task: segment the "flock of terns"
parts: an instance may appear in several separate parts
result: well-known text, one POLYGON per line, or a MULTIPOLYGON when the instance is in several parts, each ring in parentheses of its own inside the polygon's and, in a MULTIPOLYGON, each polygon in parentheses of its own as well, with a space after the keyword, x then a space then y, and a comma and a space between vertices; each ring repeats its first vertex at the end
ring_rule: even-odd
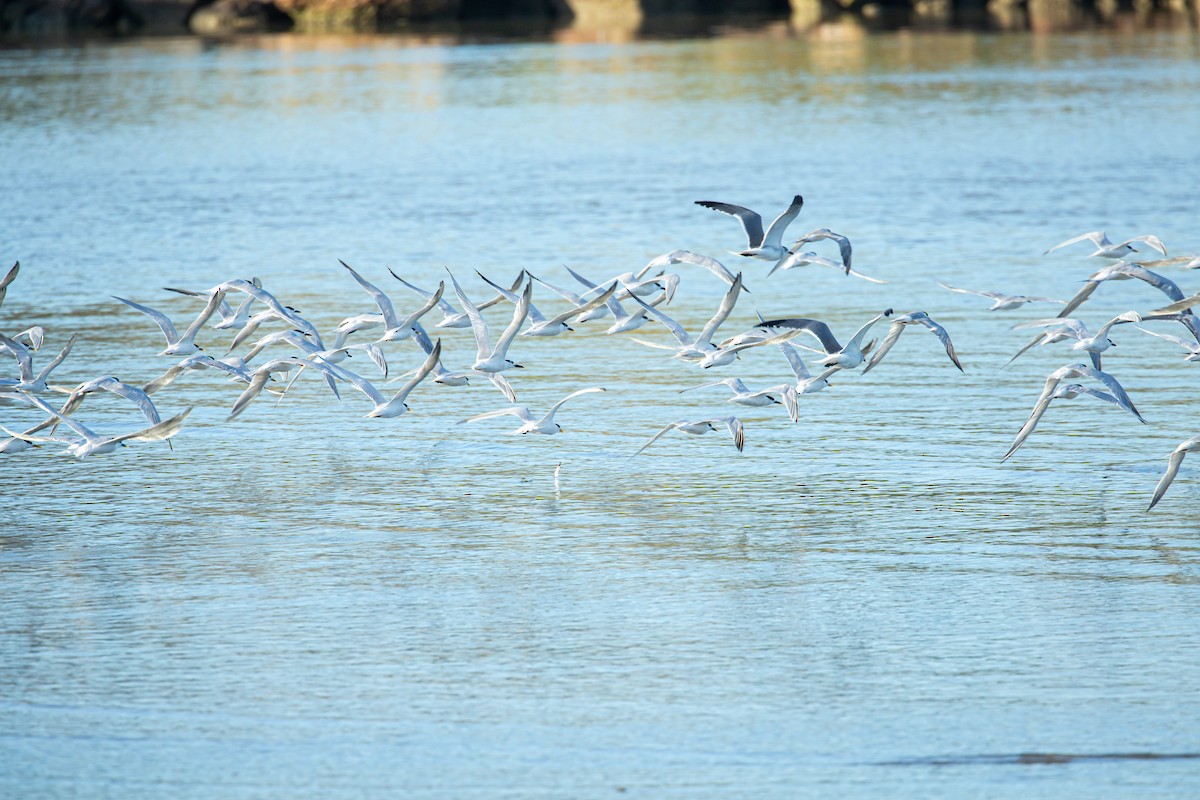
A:
MULTIPOLYGON (((744 291, 743 277, 709 256, 677 249, 650 261, 643 269, 595 281, 567 268, 578 285, 572 289, 555 286, 523 270, 511 284, 499 284, 479 274, 489 299, 476 303, 451 272, 434 290, 423 289, 390 272, 394 280, 419 299, 411 313, 401 313, 388 294, 343 262, 342 267, 370 298, 373 309, 346 318, 327 336, 255 280, 233 279, 203 291, 168 289, 204 301, 203 309, 181 331, 164 313, 130 299, 113 298, 156 324, 166 340, 161 355, 179 357, 162 375, 139 387, 105 376, 69 388, 48 384, 49 375, 68 357, 77 338, 73 335, 54 357, 35 370, 34 361, 47 335, 38 325, 0 336, 0 358, 14 360, 16 377, 0 377, 0 405, 27 405, 47 415, 39 424, 20 432, 0 427, 9 438, 0 441, 0 453, 17 453, 53 441, 78 458, 110 452, 131 442, 170 440, 181 428, 191 408, 164 420, 151 397, 188 371, 218 371, 241 388, 227 419, 237 419, 265 390, 281 397, 306 370, 319 375, 336 397, 349 386, 371 403, 366 417, 399 417, 408 411, 407 398, 423 381, 461 387, 473 379, 490 381, 511 405, 462 420, 472 422, 510 415, 521 421, 512 434, 555 434, 563 430, 554 417, 565 403, 606 389, 592 386, 568 394, 539 416, 520 404, 504 373, 523 367, 509 356, 517 337, 558 337, 591 320, 602 319, 606 334, 626 333, 648 325, 664 328, 671 344, 634 340, 704 369, 733 365, 744 350, 763 347, 779 350, 789 373, 776 384, 755 390, 732 376, 685 388, 681 392, 723 387, 730 403, 750 408, 780 405, 794 423, 799 420, 799 398, 825 389, 836 372, 874 369, 909 327, 925 328, 937 337, 955 368, 963 369, 947 330, 921 310, 897 316, 888 308, 868 319, 843 343, 822 320, 799 317, 767 319, 729 338, 716 338, 744 291), (729 286, 712 317, 694 334, 661 309, 673 301, 682 279, 668 269, 677 265, 700 266, 729 286), (142 428, 117 435, 100 434, 74 417, 87 395, 109 391, 134 405, 147 422, 142 428), (455 328, 471 329, 476 347, 472 364, 456 372, 443 365, 443 341, 429 334, 455 328), (403 382, 393 393, 375 385, 391 375, 385 345, 411 339, 425 355, 419 367, 387 382, 403 382), (209 355, 196 340, 202 335, 216 349, 210 330, 234 332, 224 357, 209 355), (504 329, 494 337, 482 312, 500 304, 512 304, 504 329), (365 354, 382 375, 373 382, 344 363, 351 354, 365 354), (534 285, 566 302, 550 316, 533 305, 534 285), (881 341, 867 340, 872 328, 885 319, 889 324, 881 341), (800 350, 815 352, 820 368, 810 373, 800 350), (66 393, 61 405, 49 400, 66 393)), ((1178 322, 1188 338, 1134 326, 1183 349, 1186 361, 1200 362, 1200 319, 1190 309, 1200 303, 1200 294, 1186 295, 1174 282, 1148 267, 1170 265, 1200 269, 1200 257, 1167 258, 1163 242, 1151 235, 1115 242, 1099 231, 1064 240, 1046 253, 1087 241, 1106 265, 1091 275, 1070 301, 944 286, 949 291, 987 297, 994 311, 1016 309, 1032 303, 1062 305, 1058 315, 1015 326, 1038 331, 1012 360, 1033 348, 1064 342, 1086 362, 1070 364, 1051 372, 1031 413, 1001 460, 1007 460, 1025 443, 1054 401, 1090 396, 1144 420, 1121 383, 1101 366, 1117 326, 1154 321, 1178 322), (1162 291, 1171 303, 1150 313, 1125 312, 1092 331, 1071 315, 1104 281, 1141 280, 1162 291), (1165 258, 1141 264, 1132 260, 1136 244, 1158 251, 1165 258)), ((697 200, 697 205, 737 218, 747 241, 739 256, 772 264, 765 274, 811 266, 835 269, 850 277, 882 283, 852 269, 853 246, 846 237, 822 227, 784 245, 784 233, 803 208, 800 195, 766 229, 759 213, 731 203, 697 200), (838 260, 823 257, 805 246, 824 241, 836 244, 838 260)), ((631 458, 669 434, 726 431, 739 451, 745 446, 745 426, 736 415, 674 420, 657 431, 631 458)), ((1187 453, 1200 450, 1200 435, 1177 445, 1148 507, 1160 502, 1187 453)), ((21 267, 18 261, 0 281, 0 308, 21 267)))

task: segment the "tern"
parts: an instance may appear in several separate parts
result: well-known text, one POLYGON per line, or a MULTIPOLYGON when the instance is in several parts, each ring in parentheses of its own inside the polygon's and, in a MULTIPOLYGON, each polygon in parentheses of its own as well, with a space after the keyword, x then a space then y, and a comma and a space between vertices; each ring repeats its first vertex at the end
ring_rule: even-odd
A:
POLYGON ((1175 282, 1138 264, 1124 261, 1119 261, 1113 264, 1105 266, 1088 277, 1083 286, 1067 303, 1057 316, 1067 317, 1096 291, 1101 283, 1109 281, 1140 280, 1161 291, 1172 301, 1184 300, 1184 294, 1175 282))
POLYGON ((1044 302, 1066 305, 1064 301, 1046 297, 1017 295, 988 291, 981 291, 958 288, 939 282, 938 285, 952 292, 982 296, 994 300, 993 305, 986 310, 991 311, 1016 309, 1027 303, 1044 302))
MULTIPOLYGON (((548 319, 530 302, 528 315, 531 322, 530 326, 519 335, 526 336, 552 336, 575 330, 567 324, 567 320, 584 315, 606 304, 615 292, 619 283, 614 280, 608 288, 598 296, 568 311, 548 319)), ((515 304, 520 302, 520 296, 496 284, 477 270, 479 277, 495 289, 504 297, 515 304)))
POLYGON ((0 394, 19 392, 38 394, 49 391, 45 380, 66 358, 70 354, 78 334, 73 335, 59 353, 35 375, 33 371, 32 352, 23 344, 0 333, 0 352, 7 352, 16 359, 19 371, 19 379, 0 379, 0 394))
POLYGON ((209 292, 228 291, 239 291, 249 295, 267 307, 267 311, 255 315, 248 320, 247 325, 235 338, 229 349, 230 352, 242 341, 249 336, 262 319, 273 316, 300 330, 312 339, 320 348, 324 349, 322 338, 316 328, 293 308, 285 306, 271 293, 252 282, 240 279, 223 282, 209 292))
POLYGON ((1141 242, 1167 256, 1166 248, 1158 237, 1151 235, 1136 236, 1118 243, 1111 241, 1103 231, 1094 231, 1071 238, 1048 249, 1044 254, 1048 254, 1062 248, 1081 241, 1090 241, 1097 249, 1089 256, 1110 259, 1120 259, 1137 250, 1130 245, 1135 242, 1141 242))
POLYGON ((1178 473, 1181 463, 1188 452, 1200 451, 1200 436, 1181 442, 1171 453, 1168 460, 1168 467, 1157 485, 1147 511, 1151 510, 1159 502, 1178 473))
POLYGON ((893 347, 900 336, 909 325, 918 324, 927 328, 936 335, 943 345, 948 356, 952 362, 961 372, 963 368, 957 356, 948 332, 925 312, 919 311, 897 317, 892 321, 887 334, 872 354, 870 359, 863 371, 864 374, 870 371, 889 351, 893 347))
POLYGON ((1005 461, 1012 456, 1033 432, 1052 401, 1058 399, 1074 399, 1078 397, 1087 395, 1120 407, 1124 407, 1120 400, 1115 396, 1106 392, 1086 387, 1079 384, 1071 384, 1058 387, 1048 394, 1043 392, 1027 420, 1018 433, 1013 443, 1000 461, 1005 461))
POLYGON ((827 324, 818 320, 807 318, 792 318, 763 321, 758 327, 762 329, 789 328, 798 329, 809 333, 817 338, 826 354, 820 361, 825 367, 836 366, 846 369, 854 369, 863 362, 865 353, 870 347, 864 348, 862 342, 872 326, 882 319, 891 316, 893 310, 889 308, 874 317, 859 328, 845 345, 840 344, 827 324))
POLYGON ((795 388, 789 384, 782 384, 752 393, 739 378, 728 378, 723 380, 682 389, 679 393, 723 385, 733 390, 733 395, 726 400, 728 402, 749 407, 763 407, 776 404, 783 404, 790 418, 795 423, 799 418, 797 396, 795 388))
POLYGON ((840 255, 846 274, 850 274, 852 254, 852 246, 849 239, 843 235, 834 232, 826 228, 819 228, 794 241, 789 249, 795 253, 802 245, 822 240, 831 240, 838 244, 840 255))
POLYGON ((1120 406, 1134 415, 1139 421, 1146 422, 1135 406, 1122 385, 1110 374, 1084 364, 1075 364, 1062 367, 1050 374, 1047 378, 1042 392, 1035 406, 1036 410, 1054 392, 1063 380, 1074 378, 1088 377, 1103 383, 1120 406))
POLYGON ((475 362, 471 369, 481 372, 496 373, 512 368, 522 368, 522 366, 506 358, 507 352, 529 313, 532 288, 532 280, 526 283, 524 290, 515 306, 512 319, 497 341, 495 347, 490 344, 488 326, 478 309, 465 294, 451 273, 452 283, 460 302, 470 318, 477 349, 475 362))
POLYGON ((10 338, 28 345, 31 351, 38 351, 44 342, 45 330, 42 326, 35 325, 18 333, 10 338))
POLYGON ((78 385, 70 393, 62 408, 56 413, 60 416, 72 414, 83 402, 86 395, 102 391, 106 391, 128 400, 135 405, 152 425, 161 422, 161 417, 149 394, 142 389, 125 383, 114 377, 102 377, 78 385))
POLYGON ((671 423, 660 430, 633 455, 631 459, 640 454, 652 444, 667 433, 673 430, 695 435, 702 435, 709 432, 718 430, 718 426, 724 426, 730 434, 739 452, 743 451, 745 438, 743 423, 736 417, 730 416, 694 421, 681 419, 671 423))
MULTIPOLYGON (((470 317, 465 312, 461 312, 454 308, 443 296, 436 300, 437 306, 443 313, 443 319, 434 324, 434 328, 471 328, 470 317)), ((390 272, 394 278, 415 294, 427 300, 434 298, 436 293, 424 290, 406 281, 389 268, 390 272)), ((505 297, 501 293, 478 305, 477 308, 482 311, 504 301, 505 297)), ((510 288, 510 292, 517 292, 526 277, 523 269, 510 288)))
POLYGON ((38 397, 31 395, 21 395, 31 403, 69 427, 76 433, 76 437, 57 436, 39 437, 16 433, 0 427, 11 436, 31 443, 46 442, 61 442, 69 445, 64 452, 81 459, 93 454, 103 454, 112 452, 128 441, 159 441, 171 438, 180 430, 183 422, 191 412, 190 408, 164 421, 144 429, 116 436, 101 435, 68 416, 60 414, 38 397))
POLYGON ((573 398, 590 393, 607 391, 600 387, 591 387, 571 393, 550 407, 549 411, 539 419, 534 418, 527 407, 517 406, 484 413, 470 417, 462 422, 471 422, 508 415, 516 416, 522 420, 522 425, 509 433, 513 435, 534 433, 548 435, 553 435, 563 431, 562 427, 553 421, 555 414, 562 405, 573 398))
POLYGON ((740 356, 741 351, 751 348, 786 342, 798 336, 802 331, 798 330, 785 330, 763 339, 747 341, 716 348, 705 352, 702 358, 696 363, 704 369, 731 364, 740 356))
MULTIPOLYGON (((225 299, 221 300, 217 307, 217 314, 222 318, 211 326, 215 329, 240 329, 250 320, 249 310, 255 300, 253 296, 247 294, 235 311, 225 299)), ((167 291, 193 297, 207 297, 209 293, 205 292, 168 287, 162 287, 167 291)), ((261 281, 255 276, 249 280, 255 286, 261 289, 261 281)))
POLYGON ((333 372, 337 368, 316 358, 289 357, 274 359, 263 364, 252 372, 249 384, 235 401, 226 422, 236 419, 265 388, 268 381, 273 380, 276 373, 288 373, 310 367, 335 378, 344 379, 343 371, 333 372))
POLYGON ((657 309, 645 303, 635 296, 631 298, 647 312, 665 325, 678 342, 678 348, 633 339, 639 343, 647 346, 674 351, 674 357, 690 361, 702 361, 709 352, 719 349, 710 340, 719 326, 728 318, 738 298, 742 284, 742 273, 738 273, 733 283, 724 296, 718 309, 694 340, 676 321, 657 309))
POLYGON ((340 378, 346 381, 363 393, 376 405, 365 417, 370 418, 392 418, 401 416, 411 409, 405 401, 414 388, 430 374, 440 359, 441 349, 441 341, 439 338, 425 360, 415 373, 390 399, 386 398, 366 379, 341 367, 334 365, 328 365, 340 378))
POLYGON ((700 266, 712 273, 728 285, 733 285, 734 275, 726 267, 714 258, 686 250, 678 249, 656 257, 650 261, 642 271, 638 273, 639 277, 650 270, 684 263, 700 266))
POLYGON ((189 355, 202 350, 194 341, 196 335, 213 315, 224 298, 225 290, 214 290, 209 293, 207 306, 190 324, 183 334, 179 334, 171 320, 163 313, 151 308, 114 295, 113 298, 150 317, 160 328, 167 341, 167 346, 159 355, 189 355))
POLYGON ((737 254, 769 261, 778 261, 790 255, 790 251, 782 245, 782 238, 785 230, 798 215, 804 203, 802 196, 796 195, 788 208, 774 220, 764 234, 761 216, 756 212, 740 206, 721 202, 709 201, 695 201, 695 204, 736 217, 741 223, 748 240, 748 247, 737 254))
POLYGON ((404 318, 398 316, 389 297, 376 286, 368 281, 343 261, 338 260, 359 285, 373 298, 380 311, 385 328, 383 335, 376 341, 381 342, 389 342, 400 341, 411 337, 414 333, 413 324, 418 321, 441 300, 444 289, 444 282, 440 282, 437 290, 416 311, 404 318))
MULTIPOLYGON (((515 403, 516 399, 515 391, 501 373, 474 372, 462 373, 451 372, 445 368, 439 358, 433 369, 433 382, 441 385, 455 387, 469 385, 469 378, 476 375, 482 375, 501 391, 510 403, 515 403)), ((434 345, 419 322, 415 324, 416 333, 414 337, 422 351, 428 355, 433 352, 434 345)), ((399 376, 387 383, 394 383, 416 373, 416 369, 399 376)))
POLYGON ((147 395, 151 395, 171 384, 183 371, 211 368, 224 372, 234 379, 248 384, 252 379, 250 371, 244 367, 244 361, 240 359, 229 359, 219 360, 204 354, 196 354, 186 357, 168 369, 163 375, 145 384, 141 388, 147 395))
MULTIPOLYGON (((606 302, 606 308, 614 316, 614 322, 604 333, 611 334, 630 331, 638 328, 651 319, 649 316, 639 311, 632 314, 626 311, 614 295, 606 302)), ((533 278, 540 283, 576 305, 580 305, 585 302, 581 296, 548 283, 540 278, 533 278)), ((578 281, 591 289, 599 289, 598 285, 593 283, 568 267, 567 271, 578 281)), ((649 305, 656 306, 667 300, 667 294, 665 290, 649 301, 649 305)), ((589 314, 580 317, 579 321, 583 321, 593 315, 589 314)))
MULTIPOLYGON (((1133 311, 1129 311, 1117 316, 1103 325, 1092 335, 1081 321, 1070 318, 1057 318, 1032 321, 1015 325, 1013 330, 1040 327, 1050 328, 1042 334, 1041 344, 1047 344, 1068 339, 1078 340, 1072 346, 1072 350, 1089 352, 1096 370, 1101 368, 1100 355, 1115 344, 1107 336, 1111 328, 1118 324, 1143 321, 1141 315, 1133 311)), ((1028 346, 1017 353, 1018 356, 1027 350, 1028 346)), ((1018 357, 1014 356, 1008 363, 1018 357)))

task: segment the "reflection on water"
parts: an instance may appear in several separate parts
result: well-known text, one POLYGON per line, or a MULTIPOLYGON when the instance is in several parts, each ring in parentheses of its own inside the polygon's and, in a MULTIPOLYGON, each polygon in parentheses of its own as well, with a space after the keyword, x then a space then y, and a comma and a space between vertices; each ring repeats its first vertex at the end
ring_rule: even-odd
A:
MULTIPOLYGON (((325 330, 371 303, 336 262, 342 258, 379 283, 389 267, 421 286, 437 285, 448 265, 477 292, 472 269, 506 280, 522 267, 566 285, 565 263, 595 278, 625 271, 678 246, 716 255, 748 275, 730 333, 763 314, 819 316, 841 334, 885 307, 926 310, 950 330, 966 370, 959 374, 927 333, 908 333, 879 367, 803 400, 800 425, 771 409, 745 409, 746 453, 719 436, 665 437, 635 460, 629 456, 669 420, 733 411, 715 391, 678 392, 706 377, 639 344, 587 326, 561 341, 517 340, 519 399, 536 410, 587 384, 609 390, 561 410, 562 436, 512 437, 496 422, 458 423, 504 403, 491 386, 419 387, 404 418, 370 421, 356 392, 336 402, 316 379, 225 422, 237 389, 217 376, 188 372, 158 395, 164 413, 195 407, 173 450, 150 444, 79 462, 44 448, 0 463, 0 796, 357 796, 758 796, 911 796, 1088 797, 1169 796, 1196 782, 1200 593, 1199 480, 1190 462, 1155 513, 1143 512, 1171 447, 1195 432, 1195 368, 1146 335, 1124 334, 1105 359, 1151 422, 1144 426, 1100 404, 1056 406, 1013 460, 998 462, 1064 350, 1042 347, 1001 368, 1025 338, 1011 315, 937 288, 937 282, 1066 298, 1096 266, 1082 253, 1039 253, 1083 230, 1160 234, 1173 254, 1198 251, 1195 210, 1200 49, 1190 33, 1153 31, 1052 37, 951 34, 467 46, 398 37, 273 37, 216 44, 176 39, 0 51, 0 113, 5 119, 1 257, 24 265, 0 309, 0 330, 44 324, 49 352, 78 331, 77 349, 54 377, 66 385, 108 373, 139 384, 162 374, 161 334, 109 296, 125 296, 185 319, 197 301, 160 291, 253 275, 325 330), (736 223, 691 204, 712 197, 771 211, 799 191, 808 200, 794 231, 830 226, 855 240, 855 266, 890 283, 858 285, 831 270, 765 275, 726 252, 742 243, 736 223)), ((711 315, 725 287, 699 269, 688 273, 670 312, 693 330, 711 315)), ((1158 291, 1132 280, 1102 287, 1082 310, 1090 321, 1162 303, 1158 291)), ((732 372, 754 387, 779 382, 782 361, 751 351, 732 372)), ((83 409, 99 430, 125 430, 130 409, 117 398, 95 397, 83 409)), ((452 368, 474 351, 469 331, 442 333, 452 368)), ((29 409, 2 406, 3 425, 36 421, 29 409)), ((416 365, 405 342, 388 351, 397 371, 416 365)), ((203 345, 222 353, 228 335, 205 331, 203 345)), ((1193 292, 1200 272, 1168 273, 1193 292)))

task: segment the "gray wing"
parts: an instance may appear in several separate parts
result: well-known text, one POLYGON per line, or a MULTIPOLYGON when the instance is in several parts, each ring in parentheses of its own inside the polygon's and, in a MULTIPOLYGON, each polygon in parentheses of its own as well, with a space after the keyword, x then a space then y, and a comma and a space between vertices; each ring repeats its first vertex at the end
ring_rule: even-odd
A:
POLYGON ((1005 294, 996 292, 972 290, 955 287, 939 282, 938 285, 952 292, 981 296, 996 300, 1002 299, 1011 296, 1005 294))
POLYGON ((1118 400, 1122 406, 1135 415, 1140 421, 1146 422, 1134 405, 1131 399, 1120 383, 1110 374, 1093 367, 1081 364, 1076 364, 1061 369, 1052 374, 1058 375, 1067 371, 1073 371, 1078 374, 1087 376, 1104 383, 1118 400))
POLYGON ((384 319, 384 323, 387 329, 395 329, 399 327, 399 321, 391 301, 379 288, 364 278, 346 263, 339 259, 339 263, 346 269, 360 286, 372 296, 384 319))
POLYGON ((943 345, 949 358, 960 371, 964 370, 957 356, 952 342, 946 329, 923 312, 921 312, 921 316, 917 317, 914 321, 924 326, 934 333, 943 345))
POLYGON ((516 305, 512 319, 497 341, 494 353, 498 355, 506 354, 509 347, 530 313, 531 297, 533 282, 528 281, 516 305))
POLYGON ((477 361, 483 361, 491 356, 492 350, 489 340, 489 333, 487 324, 477 308, 467 297, 457 282, 452 273, 450 273, 452 284, 463 308, 470 320, 477 348, 477 361))
POLYGON ((764 328, 795 328, 800 329, 816 337, 827 354, 838 353, 843 349, 827 324, 821 321, 809 318, 788 318, 769 320, 760 323, 757 327, 764 328))
POLYGON ((713 420, 714 422, 719 421, 724 422, 733 440, 736 447, 740 452, 744 450, 745 437, 744 434, 744 427, 741 421, 736 417, 731 416, 718 420, 713 420))
POLYGON ((441 351, 441 338, 435 340, 433 349, 429 352, 425 360, 412 377, 404 383, 388 402, 390 404, 404 401, 415 388, 420 383, 431 373, 440 359, 441 351))
POLYGON ((1157 485, 1147 511, 1151 510, 1161 499, 1175 478, 1179 470, 1187 451, 1181 445, 1170 454, 1167 468, 1157 485))
POLYGON ((1096 279, 1089 279, 1073 297, 1067 302, 1062 310, 1059 314, 1060 317, 1066 317, 1086 301, 1096 291, 1099 286, 1101 281, 1096 279))
POLYGON ((1155 332, 1135 325, 1135 328, 1145 333, 1149 334, 1158 338, 1166 340, 1176 344, 1189 351, 1196 351, 1196 344, 1172 335, 1155 332))
POLYGON ((2 305, 4 299, 7 291, 7 287, 14 281, 18 274, 20 265, 18 260, 0 281, 0 305, 2 305))
POLYGON ((79 334, 73 334, 63 348, 41 371, 37 376, 35 380, 43 380, 56 368, 64 361, 71 351, 79 334))
MULTIPOLYGON (((224 294, 217 308, 217 313, 219 313, 223 321, 231 321, 234 317, 234 312, 228 303, 224 299, 224 294)), ((170 287, 163 287, 164 290, 192 297, 210 297, 209 293, 200 291, 189 290, 170 287)))
POLYGON ((169 439, 178 433, 184 421, 193 409, 189 408, 184 411, 166 420, 144 429, 115 437, 111 437, 111 441, 158 441, 169 439))
POLYGON ((1200 292, 1153 311, 1151 315, 1158 315, 1175 313, 1189 310, 1196 305, 1200 305, 1200 292))
POLYGON ((16 359, 22 382, 32 382, 34 378, 32 363, 32 353, 23 344, 0 333, 0 349, 6 351, 16 359))
POLYGON ((824 228, 819 228, 794 241, 791 248, 794 252, 801 245, 824 239, 835 241, 838 245, 841 258, 847 273, 850 271, 852 255, 852 245, 847 237, 824 228))
POLYGON ((743 207, 727 203, 712 201, 695 201, 695 204, 736 217, 741 222, 751 248, 757 248, 763 244, 764 236, 761 217, 758 213, 743 207))
POLYGON ((787 209, 774 220, 768 228, 761 243, 768 245, 781 246, 784 231, 798 215, 803 206, 803 199, 801 195, 796 195, 787 209))
POLYGON ((798 381, 805 381, 811 379, 811 375, 807 369, 796 347, 788 342, 782 342, 779 346, 784 355, 787 359, 798 381))
POLYGON ((724 296, 716 314, 709 320, 696 338, 696 344, 705 344, 709 343, 716 330, 729 316, 735 305, 742 288, 742 273, 738 273, 729 289, 724 296))
POLYGON ((1081 241, 1088 240, 1098 247, 1108 241, 1105 233, 1101 231, 1094 231, 1071 238, 1052 247, 1046 251, 1043 255, 1048 254, 1062 248, 1081 241))
POLYGON ((1016 330, 1036 328, 1052 328, 1051 332, 1068 333, 1072 338, 1079 339, 1088 338, 1090 334, 1085 326, 1079 319, 1061 317, 1058 318, 1035 320, 1015 325, 1011 329, 1016 330))
POLYGON ((649 314, 657 319, 669 329, 681 346, 685 347, 693 344, 693 340, 677 322, 662 312, 643 301, 634 294, 630 298, 644 308, 649 314))
POLYGON ((516 399, 516 394, 511 385, 501 373, 485 373, 488 379, 506 398, 511 403, 515 403, 516 399))
POLYGON ((148 393, 141 389, 114 379, 109 381, 105 381, 99 388, 117 395, 135 404, 151 424, 158 424, 161 420, 159 413, 148 393))
POLYGON ((1016 451, 1032 433, 1047 409, 1054 396, 1052 390, 1042 394, 1027 420, 1018 433, 1012 445, 1002 458, 1001 462, 1005 461, 1013 455, 1016 451))
MULTIPOLYGON (((563 323, 570 319, 587 313, 603 305, 606 305, 613 295, 620 283, 615 280, 605 292, 582 305, 560 314, 549 320, 547 324, 552 326, 563 323)), ((532 315, 532 305, 530 314, 532 315)))
POLYGON ((607 389, 600 387, 591 387, 573 392, 552 405, 542 420, 543 423, 549 422, 560 407, 568 401, 581 395, 598 392, 603 392, 607 389))
MULTIPOLYGON (((907 326, 903 320, 898 320, 893 322, 890 326, 887 334, 875 350, 870 359, 863 370, 863 374, 869 372, 890 350, 894 345, 907 326)), ((955 362, 957 366, 956 358, 955 362)))
POLYGON ((677 428, 681 425, 687 424, 687 420, 678 420, 669 424, 660 430, 636 452, 631 457, 631 459, 635 457, 641 453, 656 441, 668 432, 677 428))
POLYGON ((521 406, 515 406, 513 407, 483 413, 467 418, 462 422, 471 422, 503 416, 511 415, 519 417, 522 421, 529 422, 534 421, 527 407, 521 406))
POLYGON ((1119 244, 1128 244, 1134 242, 1142 242, 1161 253, 1163 256, 1167 256, 1167 252, 1165 246, 1159 237, 1152 235, 1144 235, 1140 236, 1136 236, 1126 240, 1119 244))
POLYGON ((113 296, 113 298, 150 317, 160 328, 167 340, 168 345, 172 345, 179 341, 180 337, 173 324, 169 318, 163 313, 151 308, 117 296, 113 296))
POLYGON ((4 278, 0 279, 0 290, 4 290, 14 281, 18 274, 20 269, 19 260, 8 270, 4 278))
MULTIPOLYGON (((436 293, 427 291, 419 288, 400 277, 389 266, 388 271, 394 278, 411 291, 421 297, 427 300, 433 298, 436 293)), ((457 315, 459 312, 446 300, 439 293, 436 302, 438 307, 445 315, 450 316, 457 315)))
POLYGON ((675 250, 665 256, 671 264, 680 263, 686 263, 700 266, 709 271, 726 283, 732 285, 735 277, 723 264, 711 257, 685 250, 675 250))

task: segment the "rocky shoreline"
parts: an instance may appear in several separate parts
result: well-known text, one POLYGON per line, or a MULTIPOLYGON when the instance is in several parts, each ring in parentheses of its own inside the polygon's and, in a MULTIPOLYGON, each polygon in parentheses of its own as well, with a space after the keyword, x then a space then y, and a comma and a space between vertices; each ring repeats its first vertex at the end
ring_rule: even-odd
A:
POLYGON ((630 36, 695 32, 725 27, 794 31, 812 30, 831 22, 846 22, 859 29, 931 28, 962 27, 996 30, 1060 31, 1096 26, 1200 27, 1200 0, 0 0, 0 36, 8 38, 81 33, 126 34, 192 34, 214 37, 290 31, 319 33, 336 32, 453 31, 529 35, 544 31, 617 31, 630 36))

